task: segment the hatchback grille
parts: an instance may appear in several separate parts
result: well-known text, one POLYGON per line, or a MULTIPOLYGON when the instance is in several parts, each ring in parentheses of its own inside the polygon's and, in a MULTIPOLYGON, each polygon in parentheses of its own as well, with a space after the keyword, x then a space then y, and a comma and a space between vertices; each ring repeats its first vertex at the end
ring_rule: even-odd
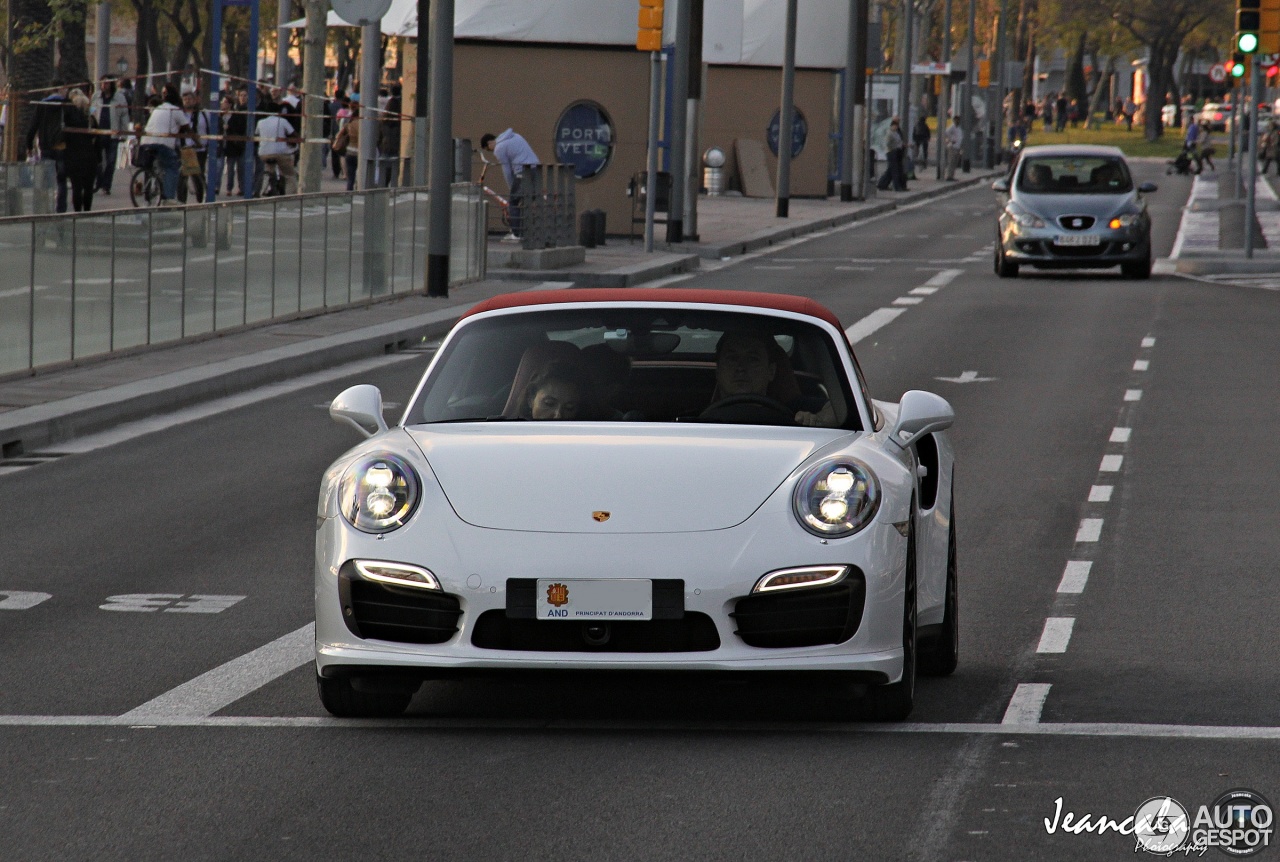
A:
POLYGON ((732 614, 738 626, 737 633, 749 646, 773 648, 800 647, 842 643, 855 635, 861 623, 865 601, 865 579, 861 572, 855 569, 840 583, 827 587, 760 593, 739 599, 732 614))
POLYGON ((1086 215, 1065 215, 1058 218, 1058 222, 1063 229, 1070 230, 1087 230, 1093 227, 1096 221, 1095 217, 1086 215))

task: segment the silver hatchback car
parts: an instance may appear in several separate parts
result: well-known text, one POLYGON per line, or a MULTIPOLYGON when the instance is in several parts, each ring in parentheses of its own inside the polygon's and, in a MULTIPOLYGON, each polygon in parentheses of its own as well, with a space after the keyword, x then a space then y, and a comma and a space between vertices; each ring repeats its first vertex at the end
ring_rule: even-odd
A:
POLYGON ((998 217, 994 269, 1001 278, 1017 277, 1021 265, 1043 269, 1105 268, 1119 265, 1125 277, 1145 280, 1151 273, 1151 221, 1142 195, 1158 190, 1151 182, 1136 186, 1121 150, 1113 146, 1035 146, 1023 150, 1009 177, 998 180, 991 187, 1000 194, 1003 205, 998 217))

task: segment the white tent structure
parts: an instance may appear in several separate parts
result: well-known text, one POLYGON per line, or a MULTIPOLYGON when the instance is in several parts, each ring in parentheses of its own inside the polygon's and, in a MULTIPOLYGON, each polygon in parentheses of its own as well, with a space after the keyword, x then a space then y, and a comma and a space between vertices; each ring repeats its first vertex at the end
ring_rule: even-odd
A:
MULTIPOLYGON (((634 0, 455 0, 455 38, 509 42, 618 46, 635 45, 637 5, 634 0)), ((778 67, 782 64, 785 0, 705 0, 704 61, 717 64, 778 67)), ((842 68, 845 64, 849 7, 846 3, 812 2, 800 4, 797 26, 797 65, 803 68, 842 68)), ((417 0, 395 0, 380 23, 383 35, 417 38, 417 0)), ((331 10, 327 20, 329 26, 351 26, 331 10)), ((668 0, 668 43, 671 39, 672 13, 679 0, 668 0)), ((305 18, 290 22, 289 27, 305 27, 305 18)))

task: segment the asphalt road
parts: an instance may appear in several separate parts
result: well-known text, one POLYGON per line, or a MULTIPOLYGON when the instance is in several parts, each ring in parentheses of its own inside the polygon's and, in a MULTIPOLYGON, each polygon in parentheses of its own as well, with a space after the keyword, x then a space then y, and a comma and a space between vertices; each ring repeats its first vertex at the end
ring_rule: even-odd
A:
MULTIPOLYGON (((1165 277, 1134 283, 1110 274, 1034 273, 1006 282, 991 274, 994 195, 975 189, 697 275, 684 285, 802 293, 826 303, 859 335, 867 320, 889 320, 855 345, 875 397, 894 400, 911 387, 938 391, 956 407, 962 661, 954 677, 922 680, 910 724, 895 727, 837 722, 819 693, 779 686, 706 684, 668 676, 439 683, 424 687, 403 721, 349 723, 325 718, 306 659, 316 487, 324 466, 355 440, 326 417, 326 402, 349 382, 375 382, 392 401, 406 400, 426 357, 396 357, 364 372, 1 477, 0 656, 0 860, 301 859, 1093 860, 1135 858, 1132 837, 1046 829, 1056 810, 1124 820, 1147 798, 1169 794, 1191 810, 1239 786, 1280 801, 1280 645, 1274 610, 1280 543, 1272 440, 1280 419, 1280 353, 1272 348, 1280 319, 1275 293, 1165 277), (182 719, 154 719, 174 691, 210 708, 182 719), (227 695, 217 671, 236 661, 246 690, 227 695)), ((1190 184, 1140 162, 1137 177, 1162 183, 1152 201, 1158 254, 1168 254, 1190 184)))

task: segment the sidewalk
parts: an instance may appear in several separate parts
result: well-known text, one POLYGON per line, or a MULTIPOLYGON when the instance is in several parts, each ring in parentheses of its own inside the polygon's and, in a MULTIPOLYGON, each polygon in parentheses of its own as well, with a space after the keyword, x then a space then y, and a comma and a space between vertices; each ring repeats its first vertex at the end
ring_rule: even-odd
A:
MULTIPOLYGON (((913 182, 908 193, 884 193, 863 202, 845 203, 829 200, 791 200, 791 218, 776 219, 774 201, 736 197, 701 198, 699 204, 699 240, 646 255, 642 242, 612 237, 605 246, 587 250, 585 262, 554 271, 492 270, 488 280, 455 288, 447 299, 415 295, 263 326, 189 342, 95 360, 26 376, 0 379, 0 463, 94 431, 365 358, 412 348, 424 339, 442 336, 468 308, 488 297, 549 282, 557 286, 630 286, 697 269, 702 259, 729 259, 794 237, 867 218, 989 180, 994 174, 977 171, 956 182, 938 182, 930 177, 913 182)), ((118 183, 109 203, 128 205, 127 188, 118 183)))
POLYGON ((1188 275, 1219 275, 1261 273, 1275 273, 1280 270, 1280 203, 1271 178, 1259 174, 1256 187, 1256 209, 1253 230, 1254 257, 1246 258, 1243 252, 1245 241, 1245 201, 1240 182, 1231 166, 1224 164, 1221 170, 1196 176, 1181 221, 1171 258, 1176 272, 1188 275))

